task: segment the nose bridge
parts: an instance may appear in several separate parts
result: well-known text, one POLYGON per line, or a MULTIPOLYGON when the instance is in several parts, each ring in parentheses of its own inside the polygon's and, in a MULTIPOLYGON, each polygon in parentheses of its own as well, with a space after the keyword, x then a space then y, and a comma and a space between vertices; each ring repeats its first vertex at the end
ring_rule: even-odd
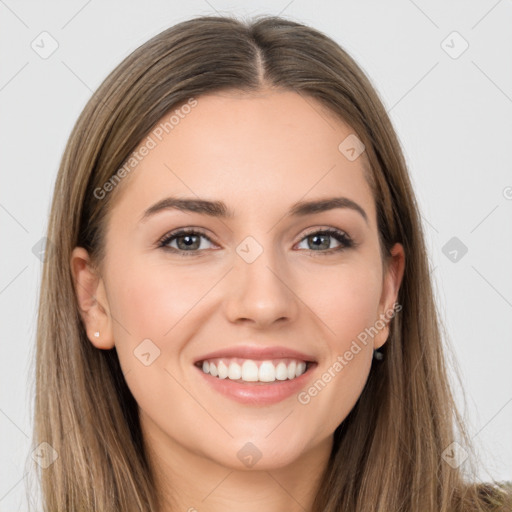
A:
POLYGON ((297 306, 295 296, 290 289, 286 279, 288 274, 284 269, 283 261, 269 241, 273 238, 267 235, 263 244, 250 235, 237 246, 234 265, 228 292, 228 314, 232 321, 242 318, 252 320, 257 323, 267 324, 284 317, 289 319, 295 315, 297 306))

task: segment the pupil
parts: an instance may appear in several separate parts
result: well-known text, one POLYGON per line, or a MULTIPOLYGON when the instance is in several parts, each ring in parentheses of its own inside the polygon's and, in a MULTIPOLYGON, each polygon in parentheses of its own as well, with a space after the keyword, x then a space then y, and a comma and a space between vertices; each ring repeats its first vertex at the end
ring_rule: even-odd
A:
POLYGON ((196 235, 183 235, 181 238, 185 246, 185 247, 189 247, 195 244, 194 239, 198 237, 196 235))
MULTIPOLYGON (((323 238, 325 241, 328 237, 328 235, 314 235, 313 238, 315 240, 321 240, 323 238)), ((318 247, 319 245, 314 242, 315 246, 318 247)), ((329 245, 328 241, 327 240, 327 249, 329 245)), ((322 243, 321 241, 320 244, 322 243)))

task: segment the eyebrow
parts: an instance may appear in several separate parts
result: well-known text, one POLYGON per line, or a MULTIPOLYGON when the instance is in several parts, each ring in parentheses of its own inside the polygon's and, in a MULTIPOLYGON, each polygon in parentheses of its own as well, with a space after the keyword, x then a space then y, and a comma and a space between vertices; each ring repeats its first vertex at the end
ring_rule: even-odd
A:
MULTIPOLYGON (((170 209, 174 209, 185 212, 192 212, 223 219, 235 218, 234 212, 228 208, 224 202, 201 199, 187 198, 168 197, 159 201, 144 211, 141 222, 145 221, 150 217, 159 212, 170 209)), ((368 217, 364 209, 358 204, 349 198, 343 197, 332 197, 328 198, 308 201, 300 201, 292 205, 287 216, 301 217, 312 214, 316 214, 338 208, 345 208, 353 210, 359 213, 368 225, 368 217)))

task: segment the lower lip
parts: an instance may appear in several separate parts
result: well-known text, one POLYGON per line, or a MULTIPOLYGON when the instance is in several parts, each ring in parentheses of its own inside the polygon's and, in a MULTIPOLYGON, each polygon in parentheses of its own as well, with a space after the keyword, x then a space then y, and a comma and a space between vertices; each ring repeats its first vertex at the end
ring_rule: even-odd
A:
POLYGON ((267 383, 258 382, 254 383, 248 382, 241 383, 228 379, 220 379, 204 372, 196 366, 194 367, 201 373, 207 384, 220 393, 240 403, 254 405, 267 405, 277 403, 299 393, 310 378, 317 364, 313 362, 310 366, 307 371, 300 376, 290 380, 280 381, 275 381, 267 383))

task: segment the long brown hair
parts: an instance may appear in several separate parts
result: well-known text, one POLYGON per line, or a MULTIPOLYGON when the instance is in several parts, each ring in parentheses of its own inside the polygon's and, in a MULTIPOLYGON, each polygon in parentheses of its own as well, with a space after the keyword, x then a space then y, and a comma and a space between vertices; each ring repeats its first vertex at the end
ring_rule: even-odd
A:
POLYGON ((400 146, 385 108, 365 74, 344 50, 320 31, 279 17, 259 17, 248 23, 231 17, 196 17, 165 30, 135 50, 106 78, 81 113, 67 143, 56 181, 48 228, 49 247, 43 269, 37 330, 34 446, 44 443, 47 458, 57 453, 58 458, 39 468, 44 510, 55 512, 86 511, 157 511, 159 506, 152 472, 146 454, 135 401, 124 379, 115 350, 97 350, 87 338, 79 312, 70 266, 70 255, 75 246, 85 247, 98 265, 104 256, 104 232, 116 191, 99 198, 97 191, 122 167, 138 145, 164 115, 202 94, 229 89, 255 93, 263 87, 289 90, 318 101, 350 125, 364 144, 371 169, 368 177, 376 204, 379 234, 385 260, 395 241, 404 245, 406 266, 398 300, 403 310, 393 319, 383 361, 373 366, 366 385, 355 407, 334 433, 333 451, 314 504, 314 511, 436 512, 502 510, 507 496, 495 485, 475 485, 443 459, 443 453, 455 441, 470 454, 467 438, 450 391, 442 346, 441 328, 433 295, 427 255, 418 208, 400 146))

